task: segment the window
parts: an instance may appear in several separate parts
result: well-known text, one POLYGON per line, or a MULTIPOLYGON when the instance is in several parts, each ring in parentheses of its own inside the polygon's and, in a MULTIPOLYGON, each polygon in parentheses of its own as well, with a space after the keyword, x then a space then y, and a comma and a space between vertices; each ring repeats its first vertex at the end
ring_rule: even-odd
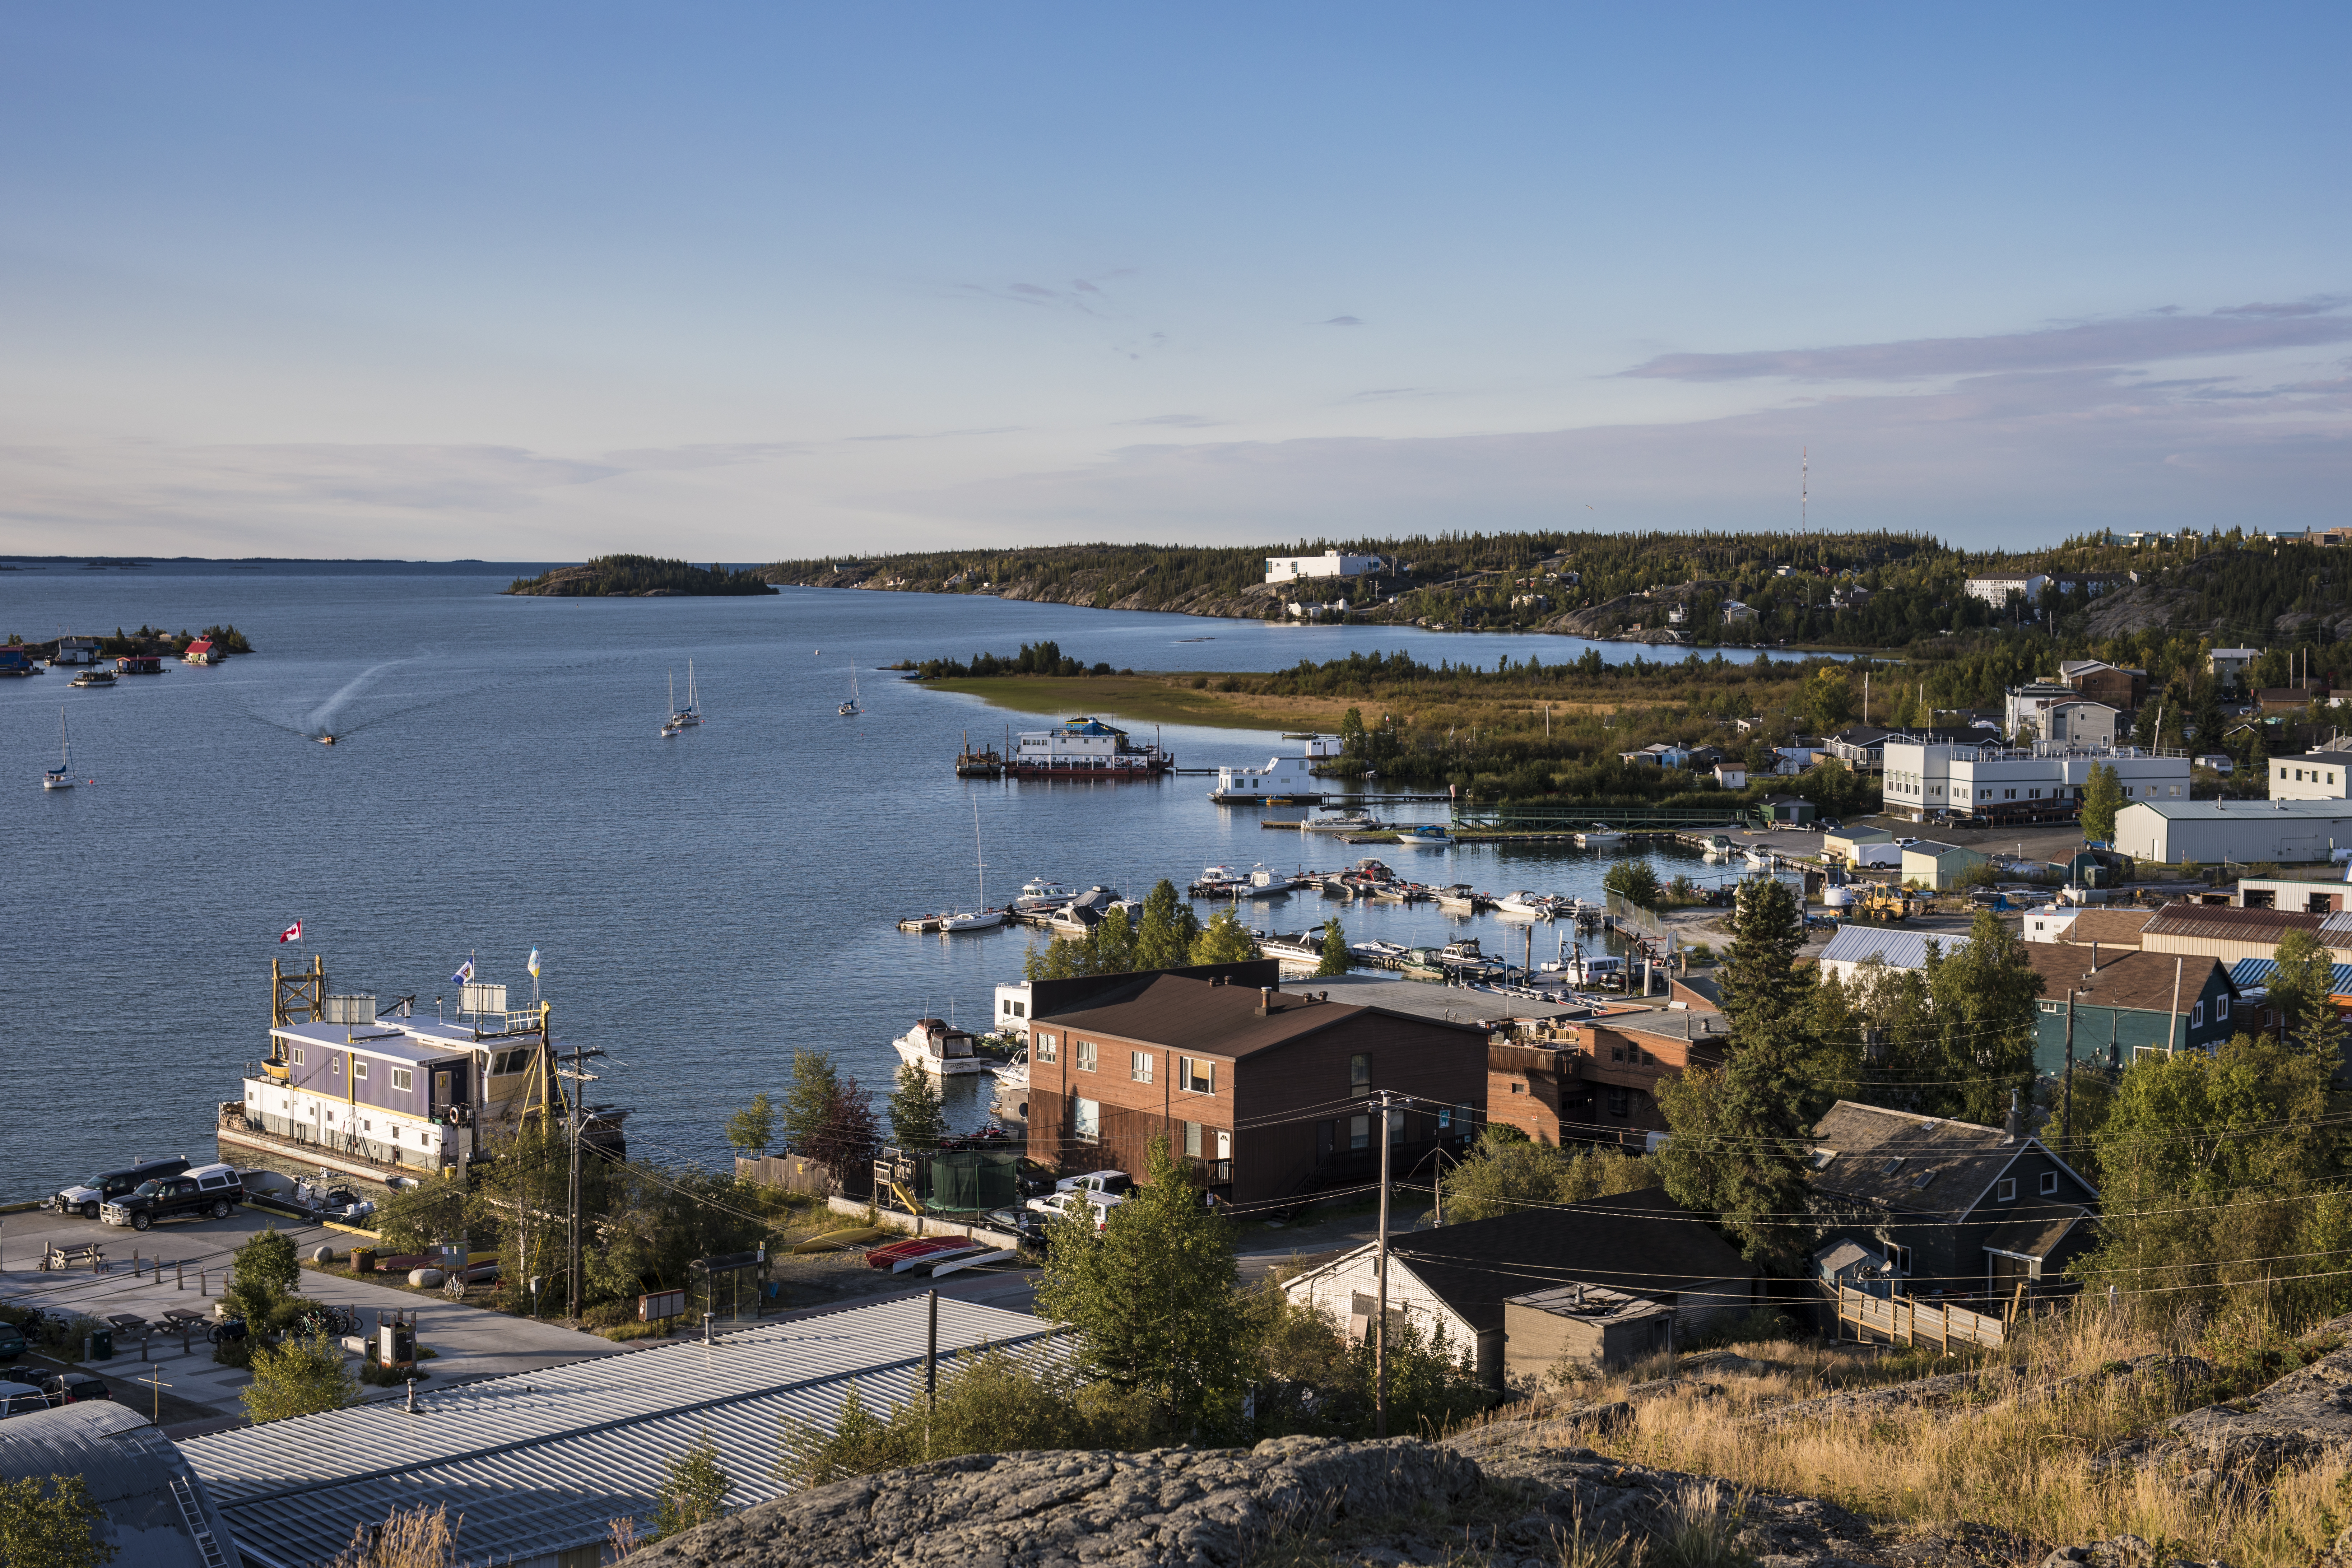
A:
POLYGON ((1098 1102, 1082 1098, 1074 1098, 1072 1102, 1074 1136, 1081 1142, 1098 1142, 1100 1135, 1100 1110, 1098 1102))
POLYGON ((2017 1195, 2017 1184, 2015 1178, 2002 1178, 1996 1184, 1996 1202, 2007 1203, 2014 1201, 2017 1195))
POLYGON ((356 1079, 365 1079, 369 1077, 370 1064, 365 1060, 354 1058, 352 1065, 352 1077, 356 1079))
POLYGON ((1349 1150, 1361 1151, 1370 1148, 1370 1117, 1360 1115, 1349 1118, 1349 1150))
POLYGON ((2215 997, 2216 1021, 2225 1021, 2230 1017, 2231 999, 2227 994, 2215 997))
POLYGON ((1148 1052, 1130 1052, 1130 1079, 1135 1082, 1149 1084, 1154 1080, 1155 1060, 1154 1054, 1148 1052))
POLYGON ((2004 791, 2003 798, 2012 800, 2016 798, 2016 791, 2012 788, 2004 791))
POLYGON ((1403 1142, 1405 1135, 1406 1112, 1402 1110, 1391 1110, 1387 1112, 1389 1142, 1392 1144, 1403 1142))
POLYGON ((2201 999, 2192 1006, 2191 1027, 2202 1027, 2204 1020, 2204 1006, 2201 999))
POLYGON ((1907 1275, 1911 1272, 1912 1259, 1911 1250, 1908 1247, 1887 1242, 1885 1246, 1885 1267, 1891 1271, 1907 1275))
POLYGON ((1201 1158, 1202 1148, 1202 1128, 1201 1123, 1187 1121, 1184 1124, 1184 1137, 1183 1152, 1187 1157, 1201 1158))
POLYGON ((1214 1063, 1202 1058, 1183 1058, 1179 1060, 1178 1087, 1191 1093, 1210 1094, 1214 1092, 1214 1063))
POLYGON ((1079 1071, 1093 1072, 1097 1070, 1098 1049, 1097 1042, 1082 1040, 1074 1041, 1075 1065, 1079 1071))
POLYGON ((1608 1092, 1607 1109, 1610 1115, 1622 1117, 1630 1114, 1630 1092, 1622 1088, 1611 1088, 1608 1092))
POLYGON ((2042 1195, 2053 1195, 2058 1192, 2059 1179, 2057 1172, 2043 1172, 2039 1178, 2039 1193, 2042 1195))
POLYGON ((1612 1047, 1612 1061, 1622 1062, 1624 1058, 1624 1050, 1622 1047, 1612 1047))
POLYGON ((304 1047, 290 1047, 289 1053, 291 1065, 298 1066, 305 1065, 306 1056, 304 1047))
POLYGON ((1454 1113, 1452 1106, 1441 1106, 1438 1110, 1436 1119, 1438 1131, 1442 1135, 1452 1130, 1454 1113))
POLYGON ((1356 1054, 1349 1058, 1349 1091, 1351 1096, 1370 1095, 1370 1059, 1368 1054, 1356 1054))
POLYGON ((343 1064, 342 1054, 337 1053, 331 1056, 331 1075, 335 1076, 341 1076, 343 1064))
POLYGON ((1215 1135, 1216 1158, 1220 1161, 1230 1161, 1232 1157, 1232 1134, 1230 1131, 1219 1130, 1215 1135))
POLYGON ((1904 1162, 1905 1156, 1895 1156, 1887 1159, 1882 1165, 1882 1174, 1893 1174, 1898 1170, 1904 1162))
POLYGON ((1528 1092, 1526 1082, 1514 1080, 1510 1086, 1510 1092, 1515 1095, 1523 1095, 1528 1092))
POLYGON ((392 1087, 394 1090, 405 1092, 413 1089, 414 1080, 413 1069, 398 1068, 394 1068, 391 1073, 392 1087))
POLYGON ((1035 1048, 1036 1058, 1041 1062, 1051 1063, 1057 1061, 1057 1037, 1049 1034, 1041 1034, 1036 1037, 1035 1048))

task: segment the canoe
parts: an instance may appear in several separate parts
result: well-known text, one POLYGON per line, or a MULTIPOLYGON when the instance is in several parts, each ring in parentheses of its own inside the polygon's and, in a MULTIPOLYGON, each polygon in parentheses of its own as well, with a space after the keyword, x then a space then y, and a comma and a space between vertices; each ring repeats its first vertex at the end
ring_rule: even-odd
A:
POLYGON ((934 1260, 939 1255, 967 1250, 971 1245, 965 1237, 919 1237, 868 1250, 866 1260, 869 1267, 898 1273, 919 1261, 934 1260))
POLYGON ((951 1259, 962 1258, 979 1250, 980 1245, 963 1238, 954 1242, 934 1247, 923 1253, 902 1257, 890 1267, 894 1274, 915 1273, 927 1275, 951 1259))
POLYGON ((1015 1258, 1018 1254, 1013 1250, 994 1250, 955 1258, 939 1265, 932 1270, 932 1278, 937 1278, 980 1265, 997 1262, 1015 1258))
POLYGON ((794 1245, 789 1250, 794 1254, 812 1254, 837 1250, 866 1241, 885 1234, 881 1228, 869 1226, 851 1228, 818 1236, 794 1245))

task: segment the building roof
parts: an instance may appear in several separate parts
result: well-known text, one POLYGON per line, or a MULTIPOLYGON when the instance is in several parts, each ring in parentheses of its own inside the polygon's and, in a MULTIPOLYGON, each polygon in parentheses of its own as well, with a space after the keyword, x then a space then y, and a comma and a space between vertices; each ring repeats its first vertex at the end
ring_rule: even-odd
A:
POLYGON ((1819 1190, 1891 1210, 1958 1216, 1968 1212, 1990 1191, 1994 1181, 2019 1155, 2034 1147, 2057 1159, 2031 1134, 2011 1140, 2002 1130, 1840 1100, 1816 1126, 1812 1182, 1819 1190))
POLYGON ((2162 906, 2144 923, 2141 935, 2276 943, 2294 930, 2316 931, 2323 922, 2320 916, 2305 912, 2271 909, 2212 906, 2182 902, 2162 906))
POLYGON ((1928 943, 1935 942, 1947 956, 1967 946, 1970 938, 1963 934, 1952 934, 1847 923, 1842 924, 1820 956, 1820 963, 1866 963, 1875 958, 1893 970, 1921 970, 1927 966, 1928 943))
POLYGON ((2150 811, 2168 820, 2258 820, 2281 816, 2323 819, 2352 819, 2352 800, 2191 800, 2135 801, 2122 809, 2128 811, 2150 811))
POLYGON ((2082 1005, 2173 1014, 2176 973, 2179 1011, 2189 1012, 2200 997, 2214 970, 2221 969, 2226 981, 2230 972, 2214 957, 2126 950, 2110 954, 2100 951, 2095 971, 2088 968, 2093 951, 2083 945, 2024 943, 2029 961, 2043 979, 2043 998, 2062 1001, 2074 987, 2082 1005))
POLYGON ((213 1499, 176 1447, 129 1402, 87 1401, 25 1414, 0 1423, 0 1481, 46 1480, 58 1476, 78 1476, 104 1519, 100 1537, 111 1542, 121 1561, 137 1568, 201 1568, 222 1561, 227 1530, 213 1499), (184 1487, 194 1506, 193 1518, 174 1498, 174 1489, 184 1487))
POLYGON ((2105 947, 2128 948, 2140 946, 2143 928, 2154 918, 2156 911, 2147 910, 2084 908, 2076 913, 2059 934, 2059 942, 2086 945, 2095 942, 2105 947))
POLYGON ((1837 732, 1832 739, 1853 746, 1864 747, 1879 743, 1893 731, 1884 727, 1865 724, 1855 724, 1837 732))
MULTIPOLYGON (((2242 994, 2267 990, 2271 976, 2276 966, 2274 960, 2266 958, 2246 958, 2230 965, 2230 977, 2234 987, 2242 994)), ((2331 995, 2352 995, 2352 963, 2336 963, 2332 965, 2331 995)))
MULTIPOLYGON (((471 1042, 452 1040, 445 1043, 431 1037, 419 1037, 402 1028, 382 1026, 309 1023, 271 1027, 271 1037, 294 1043, 320 1046, 338 1050, 351 1050, 383 1058, 421 1064, 461 1054, 470 1060, 474 1053, 471 1042)), ((536 1036, 517 1038, 509 1044, 536 1045, 536 1036)))
POLYGON ((1484 1026, 1392 1010, 1317 999, 1313 991, 1265 991, 1163 973, 1139 976, 1136 983, 1097 997, 1083 1008, 1032 1019, 1083 1034, 1095 1033, 1163 1046, 1171 1049, 1235 1060, 1288 1044, 1371 1012, 1485 1036, 1484 1026))
POLYGON ((2318 750, 2291 756, 2273 758, 2273 761, 2315 763, 2323 762, 2343 765, 2352 765, 2352 752, 2326 750, 2318 750))
MULTIPOLYGON (((291 1568, 332 1558, 361 1526, 382 1523, 393 1509, 426 1496, 462 1502, 467 1557, 482 1561, 529 1560, 602 1542, 614 1517, 650 1520, 666 1461, 706 1436, 718 1447, 740 1505, 765 1500, 782 1489, 770 1475, 785 1418, 829 1428, 854 1383, 867 1408, 879 1412, 919 1394, 926 1344, 926 1300, 917 1296, 719 1337, 710 1348, 691 1342, 449 1388, 423 1385, 417 1415, 388 1403, 289 1418, 189 1440, 182 1449, 226 1515, 247 1564, 291 1568)), ((938 1302, 940 1352, 990 1345, 1041 1345, 1054 1329, 1039 1318, 943 1297, 938 1302)))
POLYGON ((1702 1043, 1725 1040, 1731 1032, 1727 1017, 1718 1010, 1660 1008, 1599 1016, 1588 1021, 1592 1027, 1702 1043))
POLYGON ((1967 849, 1959 846, 1936 841, 1919 839, 1903 847, 1906 858, 1914 853, 1938 860, 1954 853, 1972 855, 1984 858, 1979 852, 1967 849))
POLYGON ((1391 1237, 1391 1257, 1404 1261, 1417 1278, 1476 1331, 1501 1328, 1504 1300, 1548 1282, 1580 1283, 1653 1299, 1667 1297, 1706 1280, 1753 1278, 1759 1272, 1699 1216, 1681 1207, 1661 1189, 1652 1188, 1552 1207, 1531 1207, 1514 1214, 1391 1237))
POLYGON ((2013 1218, 1995 1227, 1984 1239, 1982 1245, 1989 1251, 2040 1261, 2049 1259, 2076 1226, 2092 1220, 2091 1211, 2078 1205, 2046 1205, 2021 1202, 2013 1218))
POLYGON ((1433 984, 1378 972, 1360 972, 1341 976, 1316 976, 1310 984, 1317 992, 1329 991, 1335 1002, 1370 1006, 1390 1013, 1490 1029, 1510 1020, 1561 1017, 1582 1018, 1591 1011, 1584 1002, 1550 1003, 1461 986, 1433 984))
POLYGON ((1506 1305, 1542 1311, 1551 1315, 1601 1324, 1638 1321, 1672 1310, 1654 1298, 1580 1284, 1570 1284, 1506 1298, 1506 1305))

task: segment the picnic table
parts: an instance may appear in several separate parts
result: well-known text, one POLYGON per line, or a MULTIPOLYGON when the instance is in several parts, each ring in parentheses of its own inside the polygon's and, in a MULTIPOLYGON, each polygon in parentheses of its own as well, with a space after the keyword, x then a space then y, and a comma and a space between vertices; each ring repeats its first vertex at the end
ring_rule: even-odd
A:
POLYGON ((94 1242, 69 1246, 50 1245, 45 1247, 37 1271, 61 1271, 79 1263, 89 1262, 94 1273, 110 1272, 111 1267, 106 1258, 101 1247, 94 1242))

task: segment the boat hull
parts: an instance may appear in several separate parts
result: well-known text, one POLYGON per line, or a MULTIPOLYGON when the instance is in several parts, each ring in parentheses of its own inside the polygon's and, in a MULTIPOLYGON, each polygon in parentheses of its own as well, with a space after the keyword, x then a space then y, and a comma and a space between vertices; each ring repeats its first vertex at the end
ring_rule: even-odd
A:
POLYGON ((985 1073, 992 1070, 993 1060, 982 1058, 939 1058, 908 1046, 902 1041, 893 1041, 894 1047, 903 1061, 919 1068, 934 1076, 959 1076, 985 1073))

